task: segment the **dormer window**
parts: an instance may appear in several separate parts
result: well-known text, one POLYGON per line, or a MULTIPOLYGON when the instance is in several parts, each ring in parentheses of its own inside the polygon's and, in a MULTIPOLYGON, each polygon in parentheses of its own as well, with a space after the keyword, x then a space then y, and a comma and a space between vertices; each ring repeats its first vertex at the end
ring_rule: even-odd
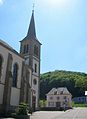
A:
POLYGON ((57 91, 56 92, 55 90, 54 95, 57 95, 57 91))
POLYGON ((64 99, 67 99, 66 95, 65 97, 64 95, 64 99))

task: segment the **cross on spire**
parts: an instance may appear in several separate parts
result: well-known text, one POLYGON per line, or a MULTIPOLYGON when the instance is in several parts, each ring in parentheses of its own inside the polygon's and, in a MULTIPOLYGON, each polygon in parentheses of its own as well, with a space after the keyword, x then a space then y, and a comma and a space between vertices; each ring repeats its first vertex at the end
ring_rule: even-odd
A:
POLYGON ((32 11, 34 14, 35 3, 33 3, 33 7, 32 5, 33 8, 32 11))

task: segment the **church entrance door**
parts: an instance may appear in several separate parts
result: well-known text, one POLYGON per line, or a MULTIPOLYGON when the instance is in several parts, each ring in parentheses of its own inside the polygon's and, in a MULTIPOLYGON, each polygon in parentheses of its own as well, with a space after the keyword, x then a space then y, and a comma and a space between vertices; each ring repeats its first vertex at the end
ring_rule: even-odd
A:
POLYGON ((33 110, 34 111, 35 111, 36 105, 36 96, 33 96, 32 104, 33 110))

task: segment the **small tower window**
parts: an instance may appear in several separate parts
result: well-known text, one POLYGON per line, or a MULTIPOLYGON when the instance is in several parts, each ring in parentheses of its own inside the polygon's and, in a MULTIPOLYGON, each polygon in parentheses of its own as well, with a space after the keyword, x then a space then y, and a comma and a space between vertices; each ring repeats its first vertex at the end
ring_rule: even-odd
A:
POLYGON ((35 64, 35 73, 37 73, 37 64, 35 64))
POLYGON ((17 87, 17 83, 18 73, 18 64, 16 62, 13 67, 13 87, 17 87))
POLYGON ((27 44, 28 45, 24 45, 23 53, 26 54, 24 53, 28 53, 29 49, 29 45, 27 44))
POLYGON ((24 45, 23 53, 25 54, 26 52, 26 45, 24 45))
POLYGON ((27 43, 26 48, 26 53, 28 53, 29 49, 29 45, 27 43))
POLYGON ((3 59, 1 55, 0 56, 0 79, 1 77, 2 67, 3 59))
POLYGON ((38 55, 38 46, 35 45, 34 48, 34 53, 37 57, 38 55))

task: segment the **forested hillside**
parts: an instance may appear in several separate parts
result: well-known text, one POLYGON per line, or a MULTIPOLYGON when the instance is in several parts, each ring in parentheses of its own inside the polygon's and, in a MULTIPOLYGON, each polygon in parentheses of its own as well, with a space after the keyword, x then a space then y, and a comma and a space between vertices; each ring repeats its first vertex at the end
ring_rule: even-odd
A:
POLYGON ((71 93, 73 97, 82 96, 84 95, 85 90, 87 90, 87 74, 79 72, 63 71, 56 70, 56 71, 44 73, 45 74, 41 74, 40 83, 40 99, 45 99, 46 97, 46 95, 52 88, 57 87, 55 88, 62 87, 67 87, 70 92, 71 93))

